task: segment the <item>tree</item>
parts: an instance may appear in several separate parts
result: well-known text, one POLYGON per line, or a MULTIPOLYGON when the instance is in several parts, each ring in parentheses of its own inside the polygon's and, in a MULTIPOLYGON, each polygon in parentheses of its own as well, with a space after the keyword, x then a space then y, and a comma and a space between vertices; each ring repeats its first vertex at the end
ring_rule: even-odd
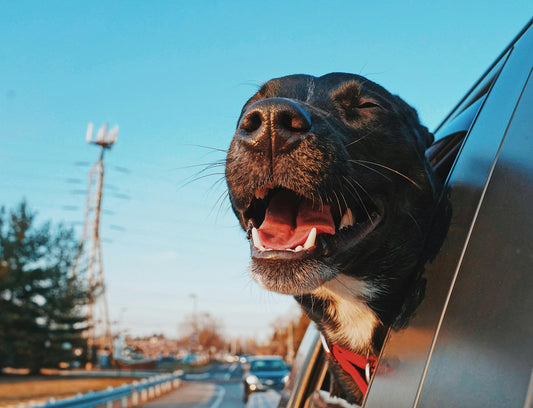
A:
POLYGON ((212 349, 221 350, 226 346, 226 342, 221 332, 222 330, 222 323, 208 313, 201 313, 197 316, 190 315, 185 317, 184 321, 180 324, 184 335, 181 340, 187 339, 192 350, 196 350, 200 346, 202 350, 209 351, 212 349))
POLYGON ((289 360, 293 358, 304 336, 310 321, 308 317, 301 311, 297 317, 289 317, 281 318, 272 325, 274 330, 270 342, 262 347, 261 352, 265 354, 273 354, 283 356, 289 360), (292 347, 292 351, 288 349, 292 347))
POLYGON ((7 215, 3 206, 0 211, 0 366, 27 367, 35 374, 41 367, 57 367, 59 362, 73 360, 72 349, 86 350, 86 342, 81 333, 87 329, 84 313, 84 309, 89 297, 88 290, 84 288, 80 281, 70 276, 73 262, 77 252, 77 246, 72 229, 68 229, 60 224, 54 228, 48 222, 39 227, 35 225, 35 214, 29 210, 26 203, 22 202, 18 207, 7 215))

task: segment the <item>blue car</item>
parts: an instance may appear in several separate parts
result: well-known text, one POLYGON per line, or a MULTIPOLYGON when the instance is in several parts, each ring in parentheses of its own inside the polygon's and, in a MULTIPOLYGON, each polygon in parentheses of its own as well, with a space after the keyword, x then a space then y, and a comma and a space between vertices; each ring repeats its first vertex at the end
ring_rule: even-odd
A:
POLYGON ((290 371, 289 368, 281 357, 277 356, 259 356, 251 359, 249 369, 243 377, 244 392, 243 397, 243 401, 247 402, 250 393, 258 391, 264 391, 268 389, 282 390, 288 379, 290 371))

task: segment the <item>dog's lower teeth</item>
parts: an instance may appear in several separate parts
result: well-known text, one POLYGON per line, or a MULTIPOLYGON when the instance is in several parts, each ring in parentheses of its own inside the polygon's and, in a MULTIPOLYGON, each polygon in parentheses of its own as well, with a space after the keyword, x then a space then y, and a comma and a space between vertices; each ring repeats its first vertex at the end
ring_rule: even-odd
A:
MULTIPOLYGON (((299 244, 297 247, 293 248, 286 249, 285 251, 294 252, 299 252, 310 249, 316 245, 317 230, 314 226, 310 231, 308 236, 303 246, 299 244)), ((264 247, 260 239, 258 231, 255 227, 251 227, 251 235, 254 247, 261 251, 272 251, 273 249, 268 248, 264 247)))

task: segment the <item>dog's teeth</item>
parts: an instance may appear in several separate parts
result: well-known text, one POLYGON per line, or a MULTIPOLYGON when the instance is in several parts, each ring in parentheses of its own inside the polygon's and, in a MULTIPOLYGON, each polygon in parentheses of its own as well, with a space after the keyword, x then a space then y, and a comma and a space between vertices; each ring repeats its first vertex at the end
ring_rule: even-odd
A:
POLYGON ((302 245, 298 245, 294 250, 295 252, 299 252, 304 250, 304 247, 302 245))
POLYGON ((265 249, 262 244, 257 230, 254 226, 252 229, 252 237, 254 246, 258 249, 262 251, 266 250, 265 249))
POLYGON ((304 244, 303 249, 307 249, 306 250, 311 248, 316 245, 315 244, 317 233, 317 231, 315 227, 313 227, 310 232, 305 243, 304 244))
POLYGON ((352 213, 351 209, 348 208, 344 214, 340 222, 339 229, 340 230, 353 226, 354 222, 353 214, 352 213))
POLYGON ((255 192, 255 197, 258 199, 264 199, 266 196, 268 192, 268 189, 263 187, 264 188, 258 188, 255 192))

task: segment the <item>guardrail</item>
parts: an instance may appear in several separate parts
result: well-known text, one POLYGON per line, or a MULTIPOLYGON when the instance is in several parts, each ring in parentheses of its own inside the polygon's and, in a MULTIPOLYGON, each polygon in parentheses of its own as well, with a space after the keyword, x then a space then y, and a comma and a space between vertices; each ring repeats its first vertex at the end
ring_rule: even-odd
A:
POLYGON ((103 391, 91 392, 71 398, 54 401, 49 400, 47 403, 35 406, 41 408, 91 408, 105 405, 108 408, 114 408, 115 402, 120 401, 120 408, 125 408, 138 405, 152 399, 169 392, 174 389, 180 387, 182 372, 176 372, 172 374, 159 375, 113 388, 109 388, 103 391))

